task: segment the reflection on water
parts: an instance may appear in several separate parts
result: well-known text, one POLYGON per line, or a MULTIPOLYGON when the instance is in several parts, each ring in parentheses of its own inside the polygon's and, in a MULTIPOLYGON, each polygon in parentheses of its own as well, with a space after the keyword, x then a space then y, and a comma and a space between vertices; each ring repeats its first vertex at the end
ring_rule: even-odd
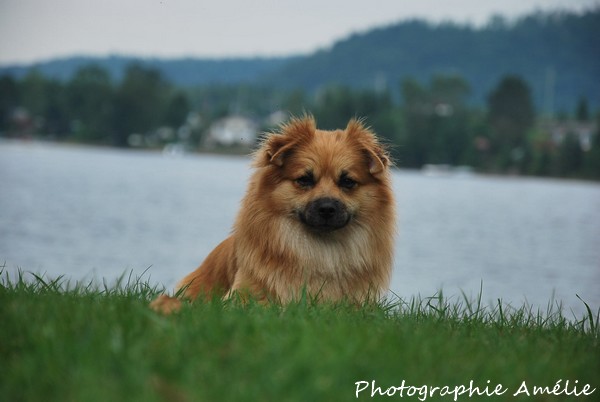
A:
MULTIPOLYGON (((61 274, 74 280, 106 278, 109 282, 130 269, 139 276, 147 267, 151 282, 172 287, 176 281, 196 267, 209 252, 226 237, 233 221, 249 175, 249 160, 245 158, 198 155, 172 158, 156 153, 59 146, 35 143, 0 142, 0 180, 2 191, 0 201, 0 262, 6 261, 6 270, 13 273, 17 267, 55 277, 61 274)), ((430 296, 441 288, 447 296, 461 297, 461 289, 468 296, 476 297, 483 282, 483 302, 493 302, 499 299, 520 307, 525 301, 544 310, 552 297, 564 304, 567 315, 572 310, 580 315, 584 308, 576 293, 597 310, 600 306, 600 247, 600 185, 592 183, 529 179, 499 178, 471 175, 424 175, 418 172, 398 172, 393 175, 400 217, 392 291, 402 297, 417 295, 430 296)))

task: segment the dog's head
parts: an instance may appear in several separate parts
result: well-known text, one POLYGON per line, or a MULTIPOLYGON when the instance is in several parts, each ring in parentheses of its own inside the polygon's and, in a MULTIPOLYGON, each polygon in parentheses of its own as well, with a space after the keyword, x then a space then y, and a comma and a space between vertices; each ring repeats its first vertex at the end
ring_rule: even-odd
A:
POLYGON ((389 172, 390 160, 386 151, 372 132, 356 119, 351 120, 345 129, 332 131, 317 130, 313 117, 296 118, 282 126, 278 133, 267 135, 255 157, 255 166, 262 170, 261 179, 257 184, 273 212, 287 216, 298 221, 313 233, 330 233, 357 223, 372 227, 374 219, 388 219, 386 212, 392 208, 389 172))

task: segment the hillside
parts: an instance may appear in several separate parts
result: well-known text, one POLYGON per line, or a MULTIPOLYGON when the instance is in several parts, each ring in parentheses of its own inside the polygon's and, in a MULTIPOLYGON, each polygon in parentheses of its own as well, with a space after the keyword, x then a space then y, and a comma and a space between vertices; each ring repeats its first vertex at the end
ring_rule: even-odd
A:
POLYGON ((21 78, 34 68, 46 76, 63 81, 70 79, 79 68, 92 64, 98 65, 108 71, 113 79, 120 80, 127 66, 133 63, 138 63, 146 67, 151 67, 157 69, 171 82, 180 86, 193 86, 213 83, 226 84, 236 84, 244 82, 251 82, 282 67, 286 63, 292 61, 292 58, 257 58, 235 59, 204 59, 186 58, 176 59, 138 58, 127 56, 93 57, 77 56, 50 60, 30 65, 0 66, 0 75, 8 74, 17 78, 21 78))
POLYGON ((354 35, 335 44, 331 49, 318 52, 308 57, 290 62, 267 78, 271 84, 317 88, 325 83, 338 83, 373 88, 384 84, 393 90, 398 89, 400 79, 408 76, 427 81, 433 74, 459 74, 470 83, 474 101, 483 102, 487 94, 505 74, 519 74, 529 82, 539 109, 550 106, 556 111, 566 108, 570 111, 579 97, 584 96, 596 107, 600 106, 600 54, 597 40, 600 36, 600 9, 581 16, 549 14, 531 15, 511 24, 499 20, 481 29, 448 24, 430 25, 422 21, 410 21, 354 35))
POLYGON ((425 82, 434 74, 456 74, 463 77, 471 86, 471 102, 484 103, 489 92, 505 74, 518 74, 528 82, 539 111, 571 111, 582 96, 586 97, 593 109, 600 107, 600 53, 597 49, 597 40, 600 36, 600 8, 581 15, 569 14, 533 14, 512 23, 497 18, 483 28, 449 24, 432 25, 422 21, 408 21, 350 36, 334 44, 331 48, 318 51, 313 54, 288 58, 221 59, 138 59, 117 56, 102 58, 77 57, 47 61, 36 65, 0 67, 0 75, 7 74, 22 78, 33 66, 45 75, 66 81, 79 67, 94 62, 109 71, 114 78, 119 79, 127 65, 134 61, 159 69, 167 79, 180 86, 194 86, 212 83, 225 84, 253 83, 277 88, 301 88, 311 91, 326 85, 339 84, 365 88, 385 88, 397 94, 400 81, 408 76, 425 82))

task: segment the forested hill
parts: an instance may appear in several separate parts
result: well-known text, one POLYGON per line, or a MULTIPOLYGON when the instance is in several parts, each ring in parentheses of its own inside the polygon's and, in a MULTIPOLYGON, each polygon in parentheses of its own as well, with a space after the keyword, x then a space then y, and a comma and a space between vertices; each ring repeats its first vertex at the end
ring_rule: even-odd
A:
MULTIPOLYGON (((289 58, 270 58, 209 60, 203 59, 143 59, 140 63, 159 69, 167 79, 178 85, 187 86, 221 83, 229 84, 254 83, 273 87, 314 89, 335 83, 366 88, 384 88, 396 93, 402 79, 410 77, 425 81, 435 74, 457 74, 470 84, 472 102, 483 102, 486 96, 505 74, 518 74, 529 83, 538 109, 571 110, 581 97, 586 97, 593 108, 600 107, 600 7, 581 15, 569 14, 534 14, 512 22, 507 22, 498 17, 482 29, 450 24, 432 25, 422 21, 408 21, 351 36, 313 54, 289 58)), ((119 79, 126 65, 137 59, 125 57, 87 58, 78 57, 45 62, 35 66, 42 74, 61 79, 67 79, 82 65, 95 63, 108 70, 114 78, 119 79)), ((0 73, 21 77, 34 66, 0 67, 0 73)))
POLYGON ((174 59, 146 58, 138 58, 127 56, 114 55, 107 57, 94 57, 82 56, 54 59, 30 65, 0 66, 0 75, 7 74, 17 78, 22 78, 33 68, 45 76, 64 81, 69 80, 79 68, 92 64, 97 65, 107 71, 113 79, 119 81, 123 76, 127 67, 134 62, 146 67, 159 70, 167 80, 174 84, 182 87, 204 85, 212 83, 223 84, 233 84, 253 82, 266 75, 280 68, 285 64, 294 61, 296 58, 245 58, 211 59, 184 58, 174 59))
POLYGON ((458 74, 470 84, 473 100, 481 102, 504 74, 518 74, 529 83, 538 107, 543 107, 552 102, 556 111, 564 107, 569 111, 581 96, 585 96, 596 107, 600 106, 600 8, 582 15, 535 14, 509 24, 499 18, 481 29, 449 24, 431 25, 421 21, 409 21, 355 35, 337 43, 332 48, 289 63, 269 76, 270 83, 315 88, 325 83, 335 82, 373 88, 385 85, 391 89, 398 88, 400 79, 408 76, 427 81, 433 74, 458 74))

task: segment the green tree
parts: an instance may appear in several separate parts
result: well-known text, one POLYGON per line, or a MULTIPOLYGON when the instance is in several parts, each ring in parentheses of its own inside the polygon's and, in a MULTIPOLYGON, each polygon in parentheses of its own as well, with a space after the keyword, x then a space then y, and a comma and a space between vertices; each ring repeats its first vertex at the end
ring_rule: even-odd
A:
POLYGON ((387 93, 378 93, 374 91, 364 90, 353 90, 348 87, 342 86, 332 86, 322 90, 317 96, 317 100, 314 106, 314 113, 317 120, 323 128, 331 129, 335 129, 346 126, 348 120, 354 117, 365 117, 369 119, 368 123, 374 125, 377 120, 379 115, 384 113, 392 107, 391 96, 387 93))
POLYGON ((160 125, 164 116, 170 90, 169 86, 158 70, 142 66, 138 64, 133 64, 128 67, 122 82, 116 93, 114 123, 115 131, 114 144, 118 146, 126 146, 129 135, 136 133, 146 133, 160 125))
POLYGON ((401 90, 404 103, 405 127, 405 136, 400 144, 402 149, 401 160, 403 164, 409 167, 420 167, 427 163, 440 163, 456 165, 465 163, 472 152, 472 143, 469 113, 466 107, 466 100, 469 94, 469 84, 459 76, 449 76, 439 75, 432 78, 428 87, 424 86, 412 79, 407 79, 402 82, 401 90))
POLYGON ((468 97, 470 94, 470 89, 469 85, 462 77, 454 75, 434 75, 431 81, 430 88, 432 101, 436 105, 449 105, 455 110, 464 108, 468 97))
POLYGON ((472 142, 468 125, 468 114, 466 108, 466 100, 470 92, 469 84, 462 78, 457 76, 447 76, 439 75, 433 77, 430 86, 433 108, 432 123, 434 136, 433 157, 433 163, 445 163, 453 165, 458 165, 463 163, 465 153, 470 147, 472 142))
POLYGON ((571 134, 567 134, 559 147, 558 160, 558 167, 560 176, 574 177, 581 173, 581 170, 583 166, 584 156, 579 140, 576 135, 571 134))
POLYGON ((432 114, 432 107, 430 97, 427 89, 414 79, 409 78, 402 81, 401 86, 401 92, 404 103, 405 126, 404 135, 400 143, 401 148, 400 159, 403 166, 414 168, 419 168, 430 161, 430 150, 433 142, 432 137, 432 131, 430 125, 430 117, 432 114))
POLYGON ((548 146, 539 146, 539 149, 536 149, 534 153, 533 158, 530 169, 530 173, 537 176, 550 176, 554 173, 555 169, 556 161, 555 162, 556 156, 554 151, 548 146))
POLYGON ((282 109, 288 111, 290 114, 298 116, 311 109, 311 105, 304 90, 298 88, 291 91, 284 96, 282 103, 282 109))
POLYGON ((358 117, 358 112, 356 109, 355 97, 352 88, 337 86, 333 86, 322 90, 317 95, 316 107, 314 113, 317 120, 322 127, 328 129, 334 129, 344 127, 350 117, 358 117))
POLYGON ((591 145, 591 149, 585 153, 584 158, 584 172, 585 176, 591 179, 600 180, 600 113, 598 113, 596 117, 596 131, 593 136, 591 145))
POLYGON ((114 90, 108 71, 96 65, 89 65, 79 69, 67 85, 67 97, 73 120, 73 133, 76 139, 87 142, 102 143, 108 142, 112 134, 112 128, 114 109, 114 90))
POLYGON ((185 93, 178 91, 173 94, 170 99, 166 107, 164 122, 167 125, 174 128, 177 128, 183 124, 191 109, 189 100, 185 93))
POLYGON ((535 116, 534 108, 529 87, 524 80, 517 76, 505 76, 488 96, 488 121, 493 149, 500 161, 500 168, 519 167, 526 160, 527 134, 534 124, 535 116))
POLYGON ((43 116, 46 109, 46 86, 47 82, 44 76, 37 70, 33 69, 21 80, 19 87, 20 96, 22 104, 21 106, 25 108, 31 115, 37 118, 41 118, 43 116))
POLYGON ((63 84, 58 81, 47 79, 38 71, 34 69, 27 74, 20 83, 19 88, 19 95, 22 106, 32 117, 34 121, 34 132, 40 135, 61 138, 67 133, 69 120, 65 96, 65 89, 63 84))
POLYGON ((576 108, 575 115, 576 120, 582 122, 586 122, 590 119, 588 103, 586 98, 582 96, 579 100, 576 108))
POLYGON ((4 135, 5 132, 11 129, 11 121, 10 121, 12 112, 19 106, 19 91, 17 82, 10 76, 6 75, 1 77, 0 78, 0 134, 4 135))
POLYGON ((58 139, 64 139, 68 134, 70 130, 69 126, 70 120, 69 112, 67 104, 65 87, 62 83, 55 80, 46 80, 44 87, 44 103, 45 107, 42 113, 42 123, 43 134, 58 139))

